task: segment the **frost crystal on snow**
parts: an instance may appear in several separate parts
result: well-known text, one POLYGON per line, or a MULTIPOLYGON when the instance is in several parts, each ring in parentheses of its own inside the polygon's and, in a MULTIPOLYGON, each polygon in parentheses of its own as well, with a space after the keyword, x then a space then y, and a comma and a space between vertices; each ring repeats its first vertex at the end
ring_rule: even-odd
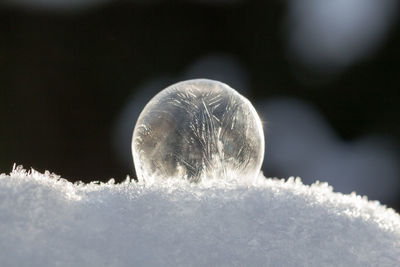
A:
POLYGON ((254 108, 248 100, 226 84, 212 80, 198 79, 177 83, 165 89, 158 94, 146 105, 137 122, 133 133, 132 150, 135 167, 139 180, 143 181, 150 178, 164 178, 179 177, 190 181, 197 182, 206 178, 231 179, 256 177, 260 170, 264 154, 264 137, 261 122, 254 108))

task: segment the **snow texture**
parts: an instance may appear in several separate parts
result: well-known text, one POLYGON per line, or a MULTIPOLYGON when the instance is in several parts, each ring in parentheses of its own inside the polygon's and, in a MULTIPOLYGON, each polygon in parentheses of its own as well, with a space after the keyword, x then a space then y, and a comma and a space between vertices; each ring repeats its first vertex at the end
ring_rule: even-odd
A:
POLYGON ((307 187, 298 179, 283 180, 259 178, 250 182, 207 181, 197 184, 174 180, 156 181, 151 184, 142 184, 127 180, 120 184, 109 183, 73 184, 49 172, 43 174, 33 171, 28 172, 18 167, 10 175, 0 174, 0 266, 7 266, 400 266, 400 216, 392 210, 354 194, 346 195, 332 192, 332 188, 322 182, 307 187))

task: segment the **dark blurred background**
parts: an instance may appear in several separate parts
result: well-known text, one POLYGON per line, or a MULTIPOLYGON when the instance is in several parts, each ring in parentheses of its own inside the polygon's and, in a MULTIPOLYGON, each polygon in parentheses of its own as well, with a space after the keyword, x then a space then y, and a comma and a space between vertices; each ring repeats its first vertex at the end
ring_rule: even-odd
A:
POLYGON ((237 0, 201 1, 160 1, 54 0, 10 0, 0 3, 0 172, 7 174, 15 163, 41 171, 50 170, 72 181, 106 181, 112 176, 119 182, 129 175, 135 177, 130 151, 131 134, 139 112, 153 95, 172 83, 188 78, 212 78, 227 83, 249 98, 263 119, 266 138, 266 155, 263 170, 267 177, 301 176, 308 185, 316 180, 327 181, 338 191, 347 193, 354 191, 399 209, 400 205, 400 92, 400 47, 399 6, 397 0, 334 0, 330 1, 308 0, 267 1, 263 3, 237 0))

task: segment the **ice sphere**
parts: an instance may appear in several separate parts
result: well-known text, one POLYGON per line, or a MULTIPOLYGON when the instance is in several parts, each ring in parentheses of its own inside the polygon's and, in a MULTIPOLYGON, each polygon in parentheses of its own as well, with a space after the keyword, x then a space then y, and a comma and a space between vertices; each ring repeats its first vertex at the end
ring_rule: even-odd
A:
POLYGON ((217 81, 205 79, 196 79, 177 83, 168 87, 159 93, 145 106, 138 119, 133 133, 132 144, 132 151, 135 168, 139 181, 157 178, 165 179, 172 178, 186 179, 192 182, 198 182, 205 179, 252 179, 259 174, 264 155, 264 138, 262 124, 253 106, 248 100, 226 84, 217 81))

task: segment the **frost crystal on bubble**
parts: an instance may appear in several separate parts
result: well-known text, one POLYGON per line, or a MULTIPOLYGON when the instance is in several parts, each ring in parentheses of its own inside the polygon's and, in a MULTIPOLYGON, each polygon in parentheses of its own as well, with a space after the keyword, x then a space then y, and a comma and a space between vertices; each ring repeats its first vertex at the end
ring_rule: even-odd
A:
POLYGON ((139 117, 133 133, 132 150, 135 167, 139 180, 144 181, 149 178, 179 178, 197 182, 203 179, 215 178, 220 179, 243 179, 256 177, 260 170, 264 154, 264 137, 261 122, 254 108, 248 100, 226 84, 212 80, 198 79, 177 83, 165 89, 156 95, 146 106, 139 117))

